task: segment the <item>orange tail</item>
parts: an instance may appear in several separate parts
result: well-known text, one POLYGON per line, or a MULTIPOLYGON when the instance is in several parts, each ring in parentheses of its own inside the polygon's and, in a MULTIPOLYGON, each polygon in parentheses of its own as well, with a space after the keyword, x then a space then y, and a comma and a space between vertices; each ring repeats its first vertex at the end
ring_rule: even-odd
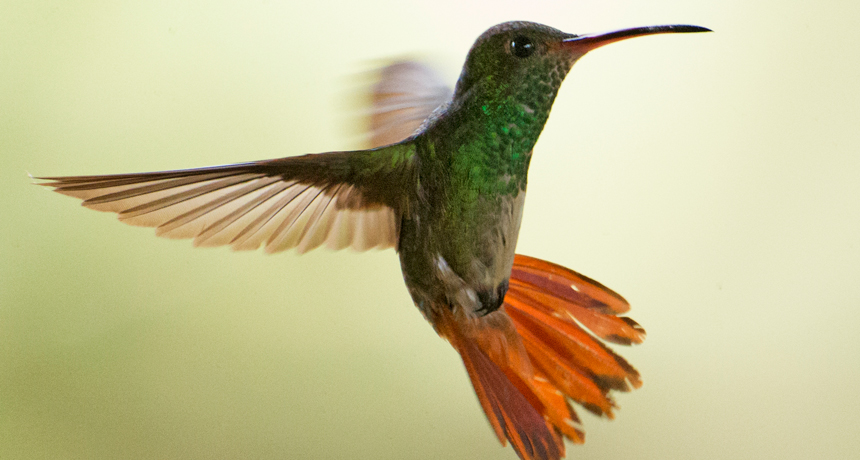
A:
POLYGON ((557 460, 564 456, 563 436, 579 444, 585 440, 578 418, 568 400, 575 401, 591 412, 612 418, 613 401, 608 394, 610 390, 626 391, 641 384, 638 371, 581 326, 604 340, 625 345, 642 342, 645 332, 633 319, 616 316, 629 310, 629 305, 622 297, 595 281, 563 267, 538 259, 517 254, 503 308, 481 318, 467 318, 461 313, 447 312, 435 322, 439 333, 448 339, 461 355, 482 407, 502 444, 508 440, 521 458, 528 460, 557 460))

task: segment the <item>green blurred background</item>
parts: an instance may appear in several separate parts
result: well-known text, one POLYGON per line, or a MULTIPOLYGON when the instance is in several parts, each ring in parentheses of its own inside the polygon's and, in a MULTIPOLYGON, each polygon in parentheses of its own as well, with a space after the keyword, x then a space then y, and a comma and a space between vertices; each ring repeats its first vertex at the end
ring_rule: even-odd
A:
POLYGON ((379 59, 421 55, 435 61, 452 85, 471 42, 492 24, 513 19, 536 20, 574 33, 642 25, 686 22, 713 28, 717 33, 640 38, 601 49, 581 60, 565 82, 534 158, 519 252, 555 261, 594 277, 625 295, 650 335, 643 346, 621 351, 643 372, 644 388, 618 398, 621 409, 613 423, 585 416, 588 443, 570 448, 569 458, 730 458, 763 459, 857 458, 860 396, 854 386, 860 374, 860 342, 855 338, 860 302, 860 63, 857 1, 633 1, 497 2, 455 1, 211 2, 3 1, 0 11, 0 459, 242 459, 247 458, 514 459, 493 437, 455 352, 436 336, 409 301, 394 251, 264 255, 192 248, 190 242, 155 239, 152 230, 119 225, 114 216, 81 209, 76 201, 32 185, 27 175, 101 174, 184 168, 360 147, 350 95, 357 91, 356 77, 379 59))

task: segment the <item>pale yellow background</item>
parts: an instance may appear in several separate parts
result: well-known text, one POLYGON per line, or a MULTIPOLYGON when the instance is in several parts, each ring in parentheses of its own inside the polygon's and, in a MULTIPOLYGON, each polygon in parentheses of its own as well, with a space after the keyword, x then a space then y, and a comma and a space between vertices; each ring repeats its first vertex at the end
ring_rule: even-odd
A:
POLYGON ((585 417, 588 443, 570 447, 569 458, 684 459, 851 459, 860 452, 860 339, 860 34, 860 1, 682 1, 655 0, 535 2, 274 2, 156 1, 4 1, 0 7, 0 459, 514 459, 492 436, 457 356, 420 317, 404 289, 395 252, 286 254, 234 253, 226 249, 194 250, 189 242, 163 240, 31 184, 27 175, 101 174, 194 167, 358 147, 349 99, 359 74, 375 60, 404 55, 430 57, 452 85, 472 40, 492 24, 511 19, 535 20, 576 33, 667 22, 711 26, 717 33, 642 38, 600 49, 578 63, 564 85, 533 160, 519 252, 556 261, 600 280, 626 296, 649 335, 644 345, 622 352, 643 372, 644 388, 618 398, 621 408, 614 422, 585 417))

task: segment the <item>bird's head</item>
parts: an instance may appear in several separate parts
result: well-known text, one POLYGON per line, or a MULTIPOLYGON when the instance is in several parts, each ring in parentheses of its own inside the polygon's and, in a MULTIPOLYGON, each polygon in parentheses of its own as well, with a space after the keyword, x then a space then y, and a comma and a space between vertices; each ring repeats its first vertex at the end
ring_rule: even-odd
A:
POLYGON ((549 109, 561 83, 573 64, 589 51, 604 45, 629 38, 660 33, 695 32, 710 31, 698 26, 677 25, 655 26, 626 29, 605 33, 582 35, 569 34, 548 26, 531 22, 515 21, 496 25, 482 34, 471 48, 455 90, 454 100, 475 97, 483 103, 509 101, 527 105, 536 110, 549 109))

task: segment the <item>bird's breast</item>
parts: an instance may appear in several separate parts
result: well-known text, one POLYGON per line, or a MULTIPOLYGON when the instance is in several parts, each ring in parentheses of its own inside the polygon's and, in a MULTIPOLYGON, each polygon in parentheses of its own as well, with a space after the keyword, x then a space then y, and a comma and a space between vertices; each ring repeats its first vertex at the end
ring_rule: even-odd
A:
POLYGON ((401 227, 400 256, 405 280, 415 302, 428 318, 433 317, 433 308, 460 308, 467 312, 480 315, 494 311, 500 307, 505 294, 512 267, 525 197, 525 189, 512 194, 479 196, 469 202, 437 204, 439 212, 418 213, 404 219, 401 227))

